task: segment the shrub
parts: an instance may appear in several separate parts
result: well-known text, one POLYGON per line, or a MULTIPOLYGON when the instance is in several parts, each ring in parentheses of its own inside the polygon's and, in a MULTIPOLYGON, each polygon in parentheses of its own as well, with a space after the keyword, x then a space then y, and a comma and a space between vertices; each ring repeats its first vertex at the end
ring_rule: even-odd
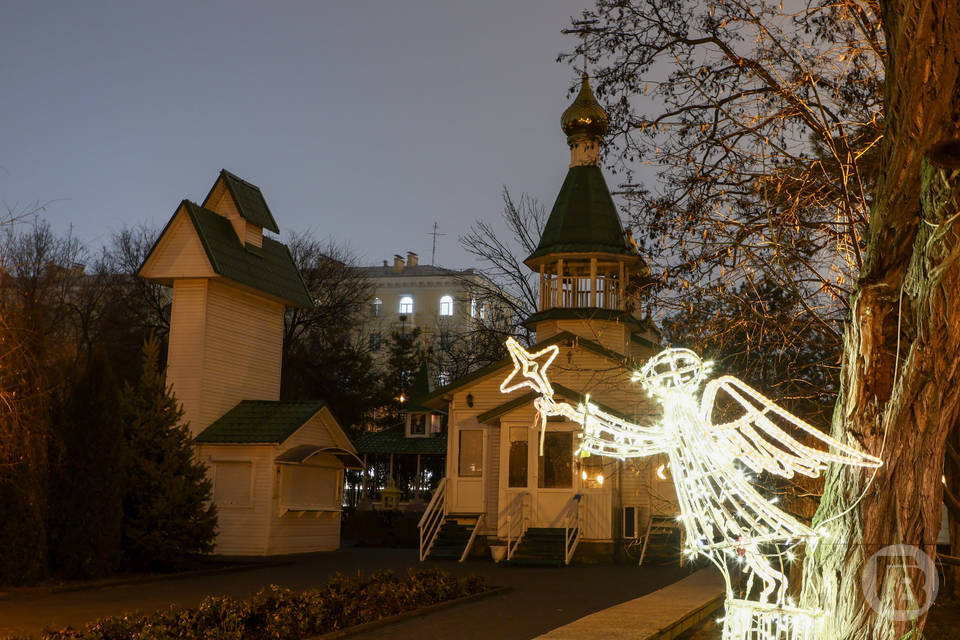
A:
MULTIPOLYGON (((324 587, 298 592, 272 585, 245 600, 226 596, 206 597, 197 608, 185 609, 168 608, 149 614, 133 614, 99 620, 86 626, 83 630, 66 629, 41 633, 42 640, 170 640, 178 638, 194 638, 198 640, 275 640, 279 638, 296 639, 326 633, 487 590, 486 578, 476 576, 459 579, 439 569, 409 570, 404 577, 389 571, 377 571, 368 577, 361 573, 349 578, 337 573, 324 587)), ((26 640, 21 637, 9 640, 26 640)))

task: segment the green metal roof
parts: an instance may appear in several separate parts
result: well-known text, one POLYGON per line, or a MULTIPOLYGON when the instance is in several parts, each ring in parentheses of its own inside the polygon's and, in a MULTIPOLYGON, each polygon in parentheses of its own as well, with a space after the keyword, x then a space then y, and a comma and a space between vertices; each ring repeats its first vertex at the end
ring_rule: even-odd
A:
POLYGON ((325 401, 303 402, 288 402, 244 400, 213 423, 196 437, 196 443, 238 443, 279 444, 284 441, 326 405, 325 401))
POLYGON ((625 311, 592 307, 586 308, 551 308, 533 314, 523 321, 523 326, 532 327, 537 323, 545 320, 568 319, 618 321, 642 329, 647 329, 645 323, 639 320, 629 312, 625 311))
POLYGON ((279 228, 259 188, 222 168, 220 175, 224 180, 227 188, 234 200, 239 214, 245 219, 253 224, 269 230, 275 233, 279 233, 279 228))
MULTIPOLYGON (((478 415, 476 419, 483 424, 492 424, 492 421, 513 410, 532 403, 540 395, 534 392, 529 392, 517 398, 510 400, 487 411, 478 415)), ((586 395, 555 382, 551 383, 556 394, 576 403, 586 402, 586 395)), ((624 414, 601 403, 597 402, 595 398, 591 398, 589 402, 605 412, 625 420, 633 419, 624 414)))
POLYGON ((537 248, 527 259, 527 261, 549 254, 560 253, 600 252, 617 254, 636 255, 627 242, 622 224, 600 168, 596 166, 571 166, 547 222, 537 248))
MULTIPOLYGON (((629 357, 607 348, 599 344, 576 335, 567 331, 562 331, 530 347, 529 351, 536 351, 550 345, 570 341, 575 342, 577 346, 584 348, 608 359, 626 366, 630 366, 634 364, 629 357)), ((440 399, 444 396, 466 385, 479 380, 494 373, 508 366, 512 366, 512 358, 508 356, 451 382, 448 386, 438 388, 421 400, 421 404, 428 406, 437 406, 440 399)))
POLYGON ((476 416, 477 421, 483 424, 488 424, 493 420, 515 409, 523 406, 534 401, 540 395, 534 392, 529 392, 495 407, 476 416))
POLYGON ((354 438, 354 444, 360 454, 436 454, 446 454, 447 448, 447 435, 443 433, 428 437, 405 437, 402 432, 394 431, 364 433, 354 438))
POLYGON ((229 219, 184 199, 183 204, 196 230, 214 271, 224 277, 285 300, 293 306, 313 307, 312 298, 288 249, 283 243, 264 237, 262 248, 242 245, 229 219))

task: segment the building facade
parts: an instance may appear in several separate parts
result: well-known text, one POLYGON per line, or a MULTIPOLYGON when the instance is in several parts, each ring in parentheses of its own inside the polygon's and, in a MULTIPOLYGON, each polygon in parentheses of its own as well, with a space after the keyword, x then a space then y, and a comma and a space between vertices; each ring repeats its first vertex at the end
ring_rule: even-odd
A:
MULTIPOLYGON (((480 329, 510 326, 512 309, 505 301, 509 298, 481 273, 473 269, 459 270, 420 264, 417 253, 409 252, 405 256, 395 255, 392 264, 385 260, 382 266, 361 267, 360 271, 371 284, 372 296, 368 303, 361 332, 377 362, 382 363, 386 360, 388 342, 392 333, 420 330, 424 348, 439 352, 453 352, 464 339, 480 329)), ((442 370, 433 372, 442 385, 450 382, 449 374, 442 370)))
POLYGON ((324 402, 280 402, 281 359, 285 309, 314 304, 286 245, 264 235, 264 231, 280 231, 258 187, 223 170, 202 205, 183 199, 138 272, 139 276, 171 287, 172 301, 166 380, 183 407, 184 419, 193 433, 197 457, 206 464, 219 517, 215 553, 231 555, 265 555, 336 549, 339 544, 344 469, 361 467, 355 449, 324 402))
MULTIPOLYGON (((600 456, 577 456, 579 424, 552 418, 544 424, 534 408, 535 393, 502 394, 499 386, 515 365, 507 357, 431 393, 421 404, 449 412, 446 481, 433 506, 442 510, 449 529, 466 524, 493 546, 523 539, 558 540, 575 532, 581 551, 590 547, 614 554, 620 543, 640 537, 654 519, 678 513, 673 485, 665 473, 665 457, 626 461, 600 456)), ((556 394, 576 405, 589 394, 590 401, 611 413, 642 422, 656 419, 657 409, 629 378, 642 362, 660 350, 658 331, 640 316, 634 303, 650 271, 626 236, 599 165, 599 149, 608 126, 608 115, 595 100, 585 74, 578 97, 561 117, 571 152, 571 163, 537 248, 524 262, 539 278, 539 307, 525 323, 535 330, 537 342, 531 352, 556 344, 560 351, 549 370, 556 394)))

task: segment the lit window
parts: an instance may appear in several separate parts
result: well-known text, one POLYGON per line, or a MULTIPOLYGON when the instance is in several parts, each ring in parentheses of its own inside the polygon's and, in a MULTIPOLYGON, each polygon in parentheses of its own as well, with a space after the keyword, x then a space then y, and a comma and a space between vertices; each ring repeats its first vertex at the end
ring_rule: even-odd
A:
POLYGON ((439 316, 453 316, 453 306, 454 302, 452 296, 445 295, 440 298, 439 311, 439 316))
POLYGON ((476 299, 471 299, 470 304, 470 314, 471 318, 475 318, 477 314, 477 303, 476 299))
POLYGON ((424 413, 408 413, 410 424, 410 434, 415 435, 422 435, 426 434, 426 423, 427 415, 424 413))
POLYGON ((379 297, 375 297, 371 304, 371 312, 374 317, 380 317, 382 313, 382 301, 379 297))
POLYGON ((401 314, 412 314, 414 309, 414 304, 412 296, 402 296, 399 301, 398 312, 401 314))

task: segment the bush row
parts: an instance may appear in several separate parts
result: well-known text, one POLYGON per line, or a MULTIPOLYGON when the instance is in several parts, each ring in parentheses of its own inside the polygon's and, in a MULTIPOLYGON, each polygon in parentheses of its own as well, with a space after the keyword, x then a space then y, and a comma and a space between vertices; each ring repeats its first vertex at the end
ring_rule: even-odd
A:
MULTIPOLYGON (((297 592, 271 585, 249 599, 217 596, 206 597, 197 608, 180 609, 171 608, 148 614, 135 614, 103 619, 88 625, 82 630, 66 629, 41 633, 41 640, 164 640, 188 638, 200 640, 259 640, 298 639, 334 631, 445 601, 482 592, 489 588, 485 578, 478 576, 457 578, 439 569, 408 571, 404 577, 389 571, 378 571, 368 577, 361 573, 351 577, 338 574, 321 588, 297 592)), ((27 640, 21 636, 7 640, 27 640)))

